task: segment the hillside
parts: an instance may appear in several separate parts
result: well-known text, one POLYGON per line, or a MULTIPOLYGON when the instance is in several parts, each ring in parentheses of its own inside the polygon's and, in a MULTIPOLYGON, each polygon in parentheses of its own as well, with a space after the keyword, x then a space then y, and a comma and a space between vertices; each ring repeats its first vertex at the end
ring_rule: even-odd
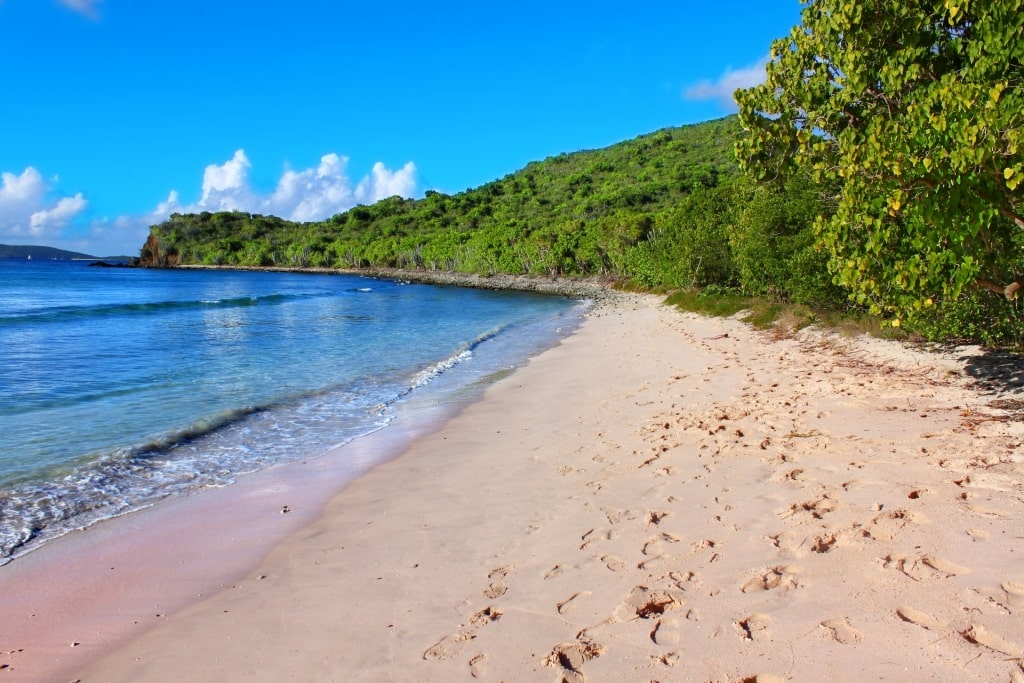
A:
POLYGON ((64 260, 75 258, 95 258, 86 254, 58 249, 52 247, 29 245, 8 245, 0 244, 0 259, 30 259, 49 260, 53 259, 64 260))
POLYGON ((677 209, 687 198, 734 183, 740 175, 732 150, 740 128, 736 116, 690 126, 668 128, 602 149, 564 154, 527 165, 521 170, 477 188, 450 196, 429 190, 421 200, 385 199, 371 206, 359 206, 321 222, 299 224, 273 217, 236 212, 176 215, 153 228, 142 254, 144 264, 162 266, 182 264, 357 268, 374 266, 435 269, 462 272, 634 276, 650 258, 641 246, 674 230, 677 209))

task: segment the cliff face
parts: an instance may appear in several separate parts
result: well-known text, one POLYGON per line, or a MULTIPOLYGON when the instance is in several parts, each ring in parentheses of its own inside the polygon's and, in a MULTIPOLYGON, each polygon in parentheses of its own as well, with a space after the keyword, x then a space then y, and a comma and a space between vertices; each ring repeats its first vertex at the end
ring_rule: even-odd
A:
POLYGON ((179 266, 180 258, 176 250, 172 249, 167 249, 162 243, 155 231, 151 231, 141 251, 138 266, 143 267, 160 268, 179 266))

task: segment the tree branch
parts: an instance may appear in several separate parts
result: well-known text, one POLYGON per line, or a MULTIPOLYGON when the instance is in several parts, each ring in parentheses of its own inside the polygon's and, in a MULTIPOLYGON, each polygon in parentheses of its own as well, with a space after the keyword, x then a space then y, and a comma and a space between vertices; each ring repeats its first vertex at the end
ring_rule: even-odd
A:
POLYGON ((1008 300, 1013 300, 1021 289, 1023 284, 1019 281, 1014 281, 1005 286, 982 278, 975 279, 976 286, 1003 296, 1008 300))

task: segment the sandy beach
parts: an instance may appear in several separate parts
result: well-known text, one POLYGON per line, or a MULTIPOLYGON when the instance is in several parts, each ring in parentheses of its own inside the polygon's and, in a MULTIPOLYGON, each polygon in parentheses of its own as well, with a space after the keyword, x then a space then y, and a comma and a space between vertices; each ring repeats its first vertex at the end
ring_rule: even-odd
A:
MULTIPOLYGON (((206 584, 153 617, 152 594, 122 583, 107 590, 126 598, 104 616, 112 626, 102 634, 74 634, 75 614, 56 633, 22 624, 49 618, 23 598, 6 611, 0 637, 0 681, 62 680, 90 683, 153 681, 716 681, 1024 681, 1024 431, 1019 390, 1022 370, 986 367, 970 350, 927 353, 892 343, 809 331, 781 338, 732 320, 706 319, 665 308, 658 297, 626 295, 597 309, 574 335, 490 387, 485 396, 400 455, 354 481, 322 509, 303 511, 301 484, 267 498, 267 504, 296 508, 270 552, 243 558, 235 575, 201 567, 206 584), (56 665, 38 652, 66 652, 56 665)), ((176 571, 141 573, 150 591, 176 583, 176 571)), ((87 540, 103 538, 95 528, 68 542, 87 540)), ((203 494, 180 503, 195 510, 203 494)))

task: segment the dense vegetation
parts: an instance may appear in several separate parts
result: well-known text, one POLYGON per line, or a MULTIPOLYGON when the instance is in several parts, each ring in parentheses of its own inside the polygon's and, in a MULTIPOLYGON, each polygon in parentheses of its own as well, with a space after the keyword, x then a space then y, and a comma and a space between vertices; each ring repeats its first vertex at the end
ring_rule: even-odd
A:
POLYGON ((430 191, 420 201, 394 197, 307 225, 239 212, 174 216, 154 228, 142 252, 142 263, 345 268, 384 267, 547 276, 607 276, 645 289, 686 290, 700 296, 758 297, 826 309, 870 312, 929 339, 971 339, 995 345, 1024 344, 1021 284, 1024 267, 1024 148, 1024 1, 1008 0, 954 4, 946 0, 805 1, 802 22, 787 39, 775 42, 765 85, 737 92, 741 116, 660 131, 603 149, 565 154, 529 165, 504 178, 452 196, 430 191))
POLYGON ((1024 3, 1019 0, 952 1, 948 0, 805 0, 801 25, 773 45, 765 84, 737 93, 744 126, 749 132, 736 150, 745 169, 762 180, 809 173, 817 182, 835 184, 835 212, 820 219, 817 230, 835 280, 848 289, 855 301, 889 317, 894 325, 906 320, 922 329, 985 336, 1021 336, 1020 290, 1024 273, 1024 3))
POLYGON ((452 196, 430 191, 420 201, 391 197, 370 206, 359 206, 321 222, 300 224, 273 217, 234 212, 176 215, 154 227, 141 256, 148 265, 206 264, 215 265, 354 268, 389 267, 484 273, 517 273, 544 276, 609 276, 644 288, 719 287, 822 305, 840 305, 845 295, 831 283, 813 234, 813 218, 829 209, 820 199, 820 188, 797 178, 780 187, 758 187, 740 173, 732 150, 741 131, 736 116, 697 125, 666 129, 603 149, 565 154, 534 163, 497 181, 452 196))

